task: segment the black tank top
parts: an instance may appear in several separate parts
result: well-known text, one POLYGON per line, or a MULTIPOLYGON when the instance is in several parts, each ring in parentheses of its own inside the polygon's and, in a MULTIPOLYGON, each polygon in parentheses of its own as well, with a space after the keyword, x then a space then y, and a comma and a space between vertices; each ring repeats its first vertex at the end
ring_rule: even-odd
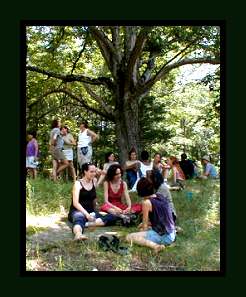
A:
MULTIPOLYGON (((94 209, 93 202, 96 198, 96 191, 93 181, 93 186, 91 190, 89 190, 89 191, 84 188, 82 183, 80 180, 81 187, 79 195, 79 202, 85 210, 89 213, 94 212, 94 209)), ((73 205, 73 200, 70 207, 70 211, 73 210, 77 210, 73 205)))

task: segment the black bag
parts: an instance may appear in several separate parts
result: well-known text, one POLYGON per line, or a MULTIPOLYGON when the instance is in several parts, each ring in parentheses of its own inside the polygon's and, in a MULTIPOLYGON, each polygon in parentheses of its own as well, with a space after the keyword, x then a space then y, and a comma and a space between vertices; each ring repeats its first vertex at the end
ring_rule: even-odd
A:
POLYGON ((120 246, 120 241, 118 237, 114 235, 100 235, 98 243, 100 248, 101 248, 105 251, 112 251, 119 254, 124 255, 128 254, 128 248, 126 247, 120 246))

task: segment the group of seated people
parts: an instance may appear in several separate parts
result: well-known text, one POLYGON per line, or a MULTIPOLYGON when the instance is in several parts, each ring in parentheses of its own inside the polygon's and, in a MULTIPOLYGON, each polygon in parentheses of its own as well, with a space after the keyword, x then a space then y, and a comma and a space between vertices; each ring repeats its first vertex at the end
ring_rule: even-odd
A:
POLYGON ((84 240, 88 238, 84 233, 85 227, 115 225, 117 220, 126 218, 130 214, 142 214, 142 222, 138 227, 141 231, 127 235, 126 240, 151 248, 158 252, 168 245, 174 242, 176 237, 176 230, 175 223, 177 216, 170 191, 170 187, 166 184, 167 174, 172 168, 173 174, 173 184, 183 186, 185 176, 176 157, 169 157, 166 163, 162 164, 160 154, 156 154, 153 161, 149 161, 149 157, 148 152, 144 151, 141 154, 141 162, 136 159, 136 151, 129 152, 129 159, 126 163, 125 168, 127 175, 128 183, 123 180, 123 170, 119 163, 115 161, 114 154, 110 152, 106 156, 106 162, 99 178, 96 178, 98 171, 96 167, 93 163, 87 163, 83 164, 81 170, 82 176, 74 184, 73 189, 72 200, 68 217, 69 220, 73 225, 74 240, 84 240), (96 188, 103 182, 104 194, 104 203, 99 207, 97 204, 97 197, 96 188), (132 204, 128 189, 128 184, 130 188, 136 189, 137 195, 144 199, 139 203, 132 204), (123 197, 125 201, 123 204, 123 197))
POLYGON ((211 164, 209 156, 206 155, 201 158, 201 163, 203 167, 202 173, 199 174, 197 166, 195 162, 191 160, 187 159, 187 155, 185 153, 181 154, 181 161, 179 161, 177 157, 171 156, 166 159, 162 158, 160 153, 155 153, 153 161, 149 161, 149 155, 147 151, 142 151, 141 156, 141 160, 137 160, 137 154, 135 149, 132 149, 129 153, 129 160, 125 164, 126 176, 129 188, 132 192, 136 191, 138 181, 142 177, 146 177, 146 173, 148 170, 157 169, 163 176, 165 184, 166 183, 170 190, 175 189, 184 189, 184 180, 195 178, 195 177, 204 179, 209 178, 218 178, 217 170, 213 164, 211 164), (167 182, 169 178, 169 183, 167 182))
POLYGON ((149 154, 146 150, 141 152, 141 160, 137 160, 137 156, 136 152, 133 148, 129 153, 129 160, 125 163, 126 176, 128 183, 129 188, 131 192, 136 191, 138 182, 141 177, 146 177, 148 171, 154 169, 158 170, 162 174, 164 181, 171 189, 174 187, 183 189, 183 184, 185 177, 183 171, 180 166, 177 158, 173 156, 167 158, 166 162, 162 161, 160 153, 155 153, 153 161, 149 161, 149 154), (171 185, 168 185, 167 181, 169 177, 171 185))
POLYGON ((132 204, 128 191, 127 183, 122 179, 123 171, 119 164, 113 164, 109 167, 105 176, 104 187, 104 203, 98 208, 96 190, 97 186, 96 169, 95 165, 91 163, 86 163, 82 165, 82 177, 75 182, 73 188, 72 202, 68 216, 69 221, 73 224, 74 240, 84 240, 88 238, 84 233, 85 227, 90 226, 105 226, 114 225, 118 219, 133 213, 136 214, 142 214, 142 223, 138 226, 142 232, 130 234, 125 238, 129 241, 152 248, 157 252, 164 248, 165 245, 170 244, 175 240, 176 233, 175 228, 176 213, 169 190, 164 183, 163 177, 158 171, 154 170, 148 171, 148 176, 140 179, 137 186, 138 195, 144 199, 141 203, 132 204), (124 197, 125 203, 122 202, 124 197), (151 231, 149 229, 151 224, 151 231))

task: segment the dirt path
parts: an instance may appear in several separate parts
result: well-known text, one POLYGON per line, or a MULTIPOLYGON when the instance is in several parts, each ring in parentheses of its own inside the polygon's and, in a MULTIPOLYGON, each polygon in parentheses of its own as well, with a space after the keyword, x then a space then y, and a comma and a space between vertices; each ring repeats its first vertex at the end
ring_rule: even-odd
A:
MULTIPOLYGON (((35 216, 27 215, 26 219, 26 223, 27 231, 26 239, 34 248, 38 244, 40 248, 45 246, 55 244, 62 241, 73 241, 73 235, 71 229, 71 224, 72 223, 68 222, 66 214, 52 214, 54 215, 42 216, 35 216)), ((89 227, 91 228, 86 228, 85 232, 89 239, 96 239, 102 234, 109 231, 112 231, 112 228, 108 227, 89 227)))

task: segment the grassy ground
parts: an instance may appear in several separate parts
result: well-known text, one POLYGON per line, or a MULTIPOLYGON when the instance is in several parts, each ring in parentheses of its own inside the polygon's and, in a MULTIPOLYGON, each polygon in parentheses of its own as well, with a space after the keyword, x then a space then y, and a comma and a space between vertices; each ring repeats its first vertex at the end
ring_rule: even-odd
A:
MULTIPOLYGON (((73 241, 71 231, 63 225, 71 202, 71 182, 60 182, 56 184, 49 180, 40 178, 34 181, 28 179, 26 188, 27 196, 27 218, 31 218, 27 228, 26 255, 26 269, 34 271, 42 270, 47 271, 90 271, 94 269, 106 271, 200 271, 216 271, 220 270, 220 188, 219 181, 201 181, 197 180, 187 181, 185 190, 178 192, 172 192, 173 199, 178 215, 177 225, 183 228, 183 232, 178 235, 175 244, 167 248, 156 256, 151 250, 124 242, 124 238, 127 233, 136 231, 135 227, 125 228, 117 226, 107 227, 110 231, 117 231, 124 245, 129 247, 130 253, 124 256, 109 252, 102 251, 98 246, 96 240, 92 238, 85 242, 77 243, 73 241), (65 236, 54 242, 45 239, 41 245, 32 239, 50 230, 51 226, 55 233, 58 229, 65 236), (36 224, 40 219, 62 217, 62 221, 53 226, 49 222, 42 225, 36 224), (193 192, 192 198, 190 200, 187 192, 193 192)), ((99 204, 103 200, 102 189, 98 189, 99 204)), ((137 201, 140 199, 131 193, 132 201, 137 201)), ((101 232, 99 227, 95 232, 101 232)))

